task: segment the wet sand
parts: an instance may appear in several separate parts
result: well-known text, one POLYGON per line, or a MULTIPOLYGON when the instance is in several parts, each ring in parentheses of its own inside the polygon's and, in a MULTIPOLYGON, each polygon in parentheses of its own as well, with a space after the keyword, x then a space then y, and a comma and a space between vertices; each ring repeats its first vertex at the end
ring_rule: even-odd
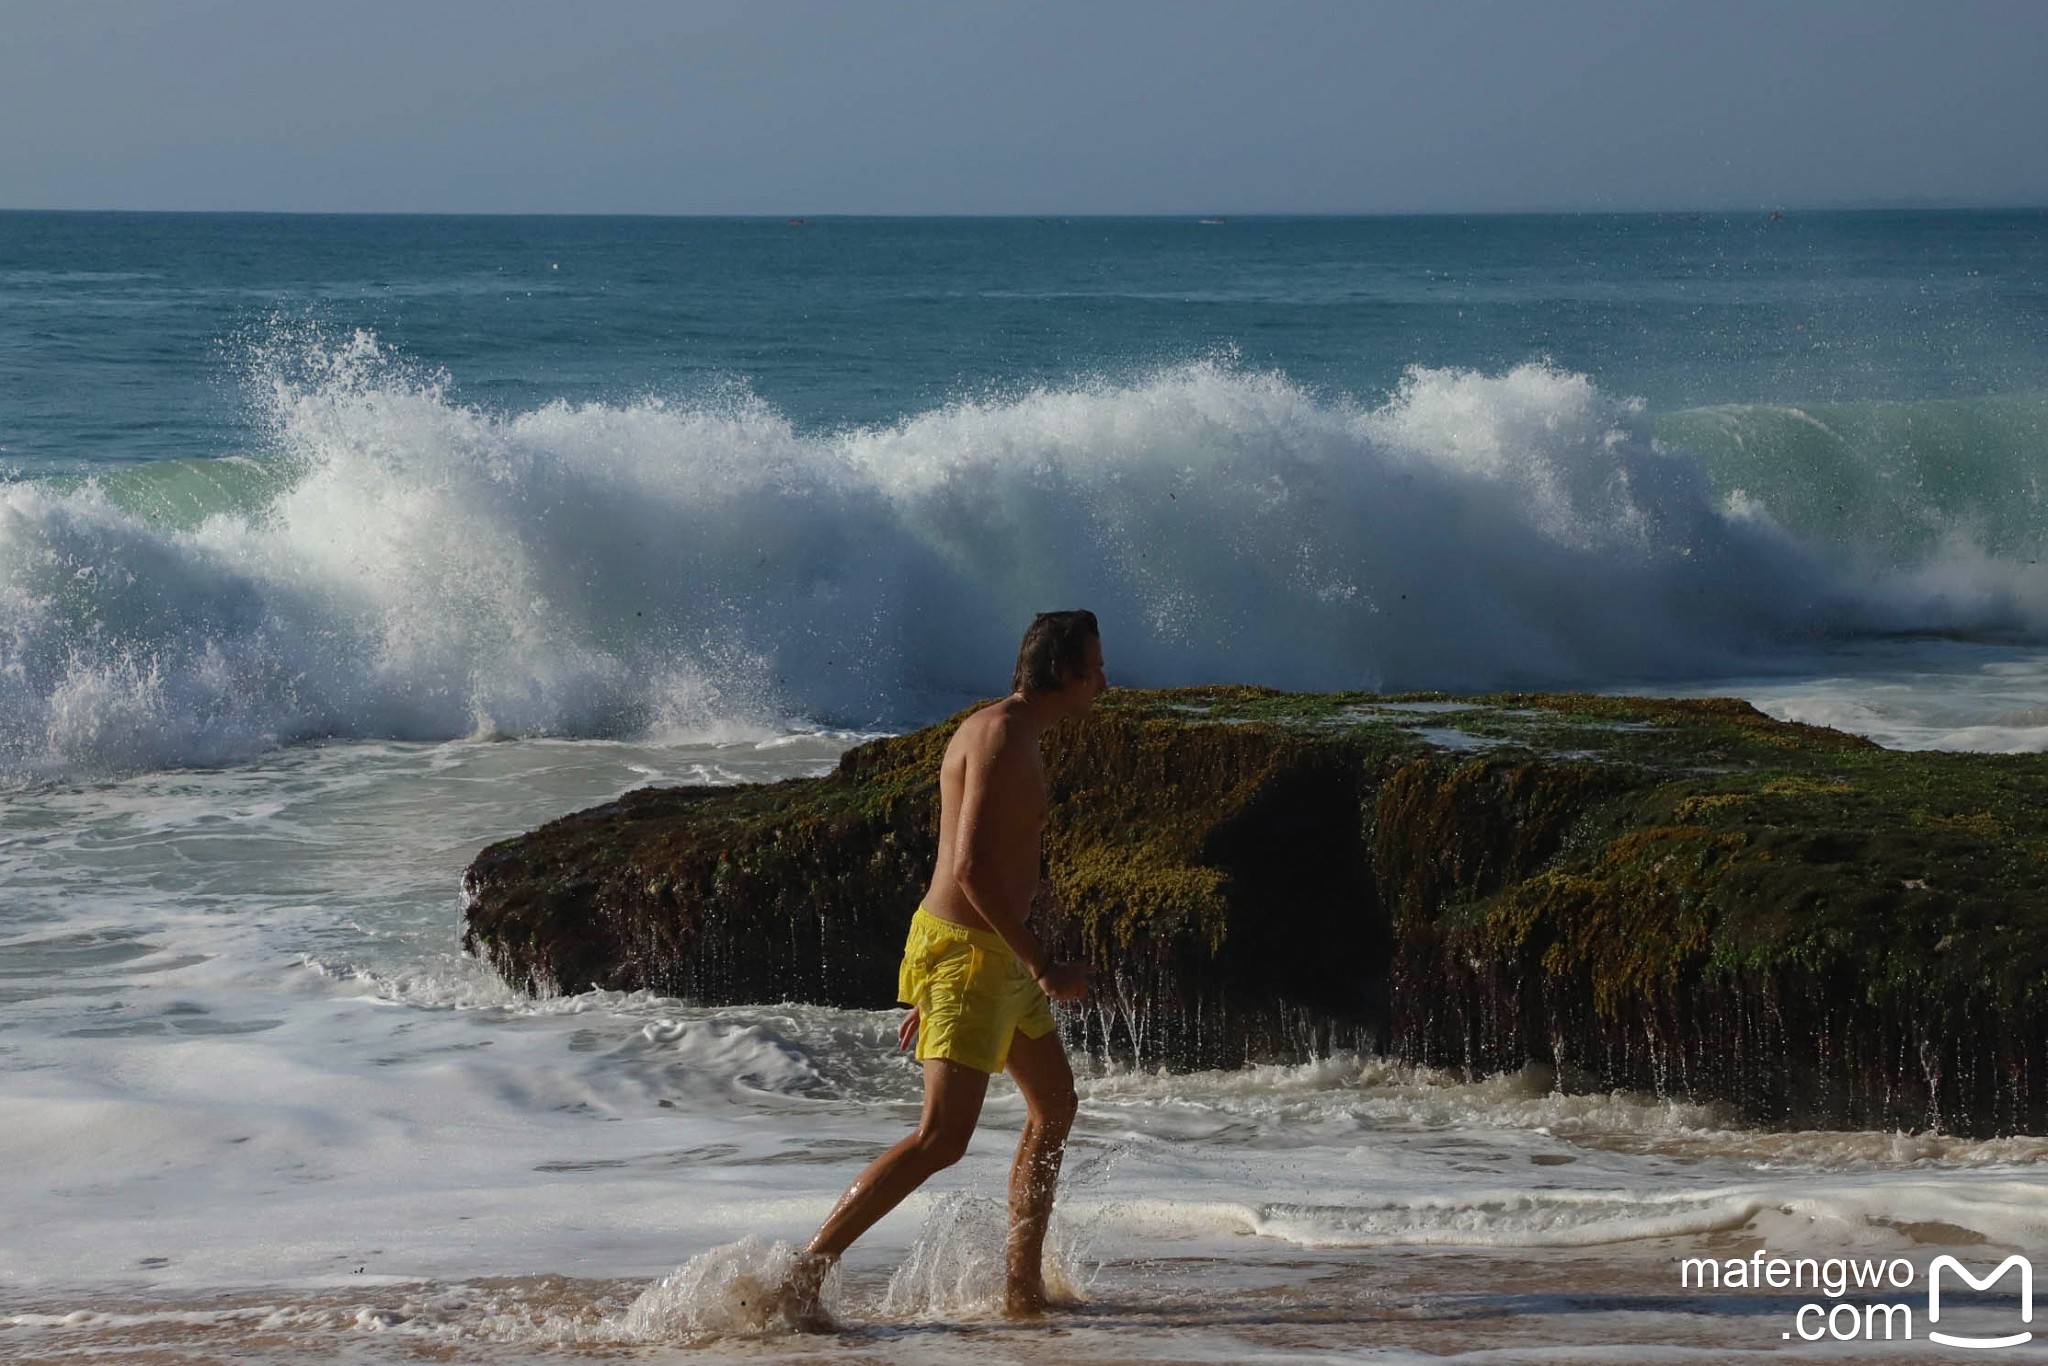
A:
MULTIPOLYGON (((890 1321, 882 1309, 891 1266, 850 1266, 840 1291, 841 1332, 817 1338, 771 1333, 650 1342, 621 1341, 619 1321, 646 1281, 545 1276, 351 1286, 304 1293, 225 1293, 187 1298, 12 1296, 0 1300, 0 1354, 19 1364, 115 1360, 140 1366, 226 1362, 523 1362, 599 1360, 778 1363, 1243 1362, 1270 1360, 1699 1361, 1767 1354, 1782 1360, 1954 1361, 1958 1352, 1926 1341, 1918 1290, 1897 1294, 1915 1306, 1914 1341, 1803 1342, 1786 1335, 1809 1292, 1699 1292, 1678 1285, 1679 1256, 1738 1255, 1749 1249, 1688 1241, 1578 1255, 1437 1250, 1147 1257, 1103 1263, 1082 1303, 1022 1325, 977 1312, 890 1321)), ((1993 1308, 1964 1300, 1955 1313, 1993 1308)))

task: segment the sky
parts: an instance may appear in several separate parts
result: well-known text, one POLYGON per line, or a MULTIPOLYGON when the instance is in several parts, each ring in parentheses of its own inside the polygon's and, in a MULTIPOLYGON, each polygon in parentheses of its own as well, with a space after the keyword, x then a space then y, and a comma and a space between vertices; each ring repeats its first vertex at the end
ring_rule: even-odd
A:
POLYGON ((2048 0, 1253 0, 578 0, 0 0, 0 208, 713 214, 1374 213, 2048 203, 2048 0))

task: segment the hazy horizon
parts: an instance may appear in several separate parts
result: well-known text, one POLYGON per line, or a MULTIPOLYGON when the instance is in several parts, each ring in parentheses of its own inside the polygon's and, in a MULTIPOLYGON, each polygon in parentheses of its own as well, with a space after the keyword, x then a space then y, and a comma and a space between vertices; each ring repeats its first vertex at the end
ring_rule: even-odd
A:
POLYGON ((1515 207, 1377 211, 1232 209, 1175 211, 1077 212, 1052 209, 993 212, 830 212, 793 209, 750 212, 386 209, 136 208, 113 206, 48 207, 0 205, 0 214, 264 217, 513 218, 667 219, 717 221, 835 222, 905 220, 1068 221, 1166 220, 1198 218, 1248 220, 1418 218, 1704 216, 1950 212, 1991 213, 2048 213, 2048 196, 2037 202, 1949 199, 1906 202, 1734 205, 1675 205, 1635 207, 1515 207))

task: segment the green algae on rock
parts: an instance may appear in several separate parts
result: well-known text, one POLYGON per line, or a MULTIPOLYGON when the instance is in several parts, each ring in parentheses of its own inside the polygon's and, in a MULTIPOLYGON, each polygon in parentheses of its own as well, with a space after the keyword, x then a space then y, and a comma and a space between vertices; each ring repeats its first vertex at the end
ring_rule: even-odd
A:
MULTIPOLYGON (((1583 695, 1287 694, 1249 687, 1117 692, 1047 737, 1050 814, 1039 923, 1060 948, 1103 967, 1094 999, 1068 1020, 1076 1044, 1149 1066, 1217 1066, 1359 1046, 1480 1073, 1546 1062, 1573 1086, 1623 1086, 1736 1104, 1753 1121, 2010 1132, 2048 1129, 2048 817, 2048 757, 1898 753, 1838 732, 1773 721, 1736 699, 1660 700, 1583 695)), ((936 851, 936 766, 958 718, 853 750, 823 778, 720 789, 648 789, 485 850, 469 870, 466 944, 530 992, 644 987, 706 1003, 797 999, 848 1006, 888 1006, 903 935, 936 851)))

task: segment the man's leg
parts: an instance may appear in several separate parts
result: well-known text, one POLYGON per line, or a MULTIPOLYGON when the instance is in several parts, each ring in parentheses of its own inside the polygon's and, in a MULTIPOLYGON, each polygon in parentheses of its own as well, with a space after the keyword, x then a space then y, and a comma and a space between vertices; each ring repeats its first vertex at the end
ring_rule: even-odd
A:
POLYGON ((1028 1114, 1011 1173, 1010 1212, 1005 1310, 1012 1316, 1033 1316, 1044 1309, 1043 1248, 1065 1143, 1077 1107, 1072 1072, 1057 1030, 1033 1040, 1019 1033, 1013 1040, 1006 1068, 1027 1102, 1028 1114))
POLYGON ((932 1175, 958 1161, 968 1148, 983 1102, 990 1074, 947 1059, 928 1058, 924 1061, 925 1089, 923 1112, 917 1130, 874 1160, 851 1184, 798 1259, 792 1285, 801 1319, 817 1319, 816 1296, 828 1269, 855 1240, 932 1175))

